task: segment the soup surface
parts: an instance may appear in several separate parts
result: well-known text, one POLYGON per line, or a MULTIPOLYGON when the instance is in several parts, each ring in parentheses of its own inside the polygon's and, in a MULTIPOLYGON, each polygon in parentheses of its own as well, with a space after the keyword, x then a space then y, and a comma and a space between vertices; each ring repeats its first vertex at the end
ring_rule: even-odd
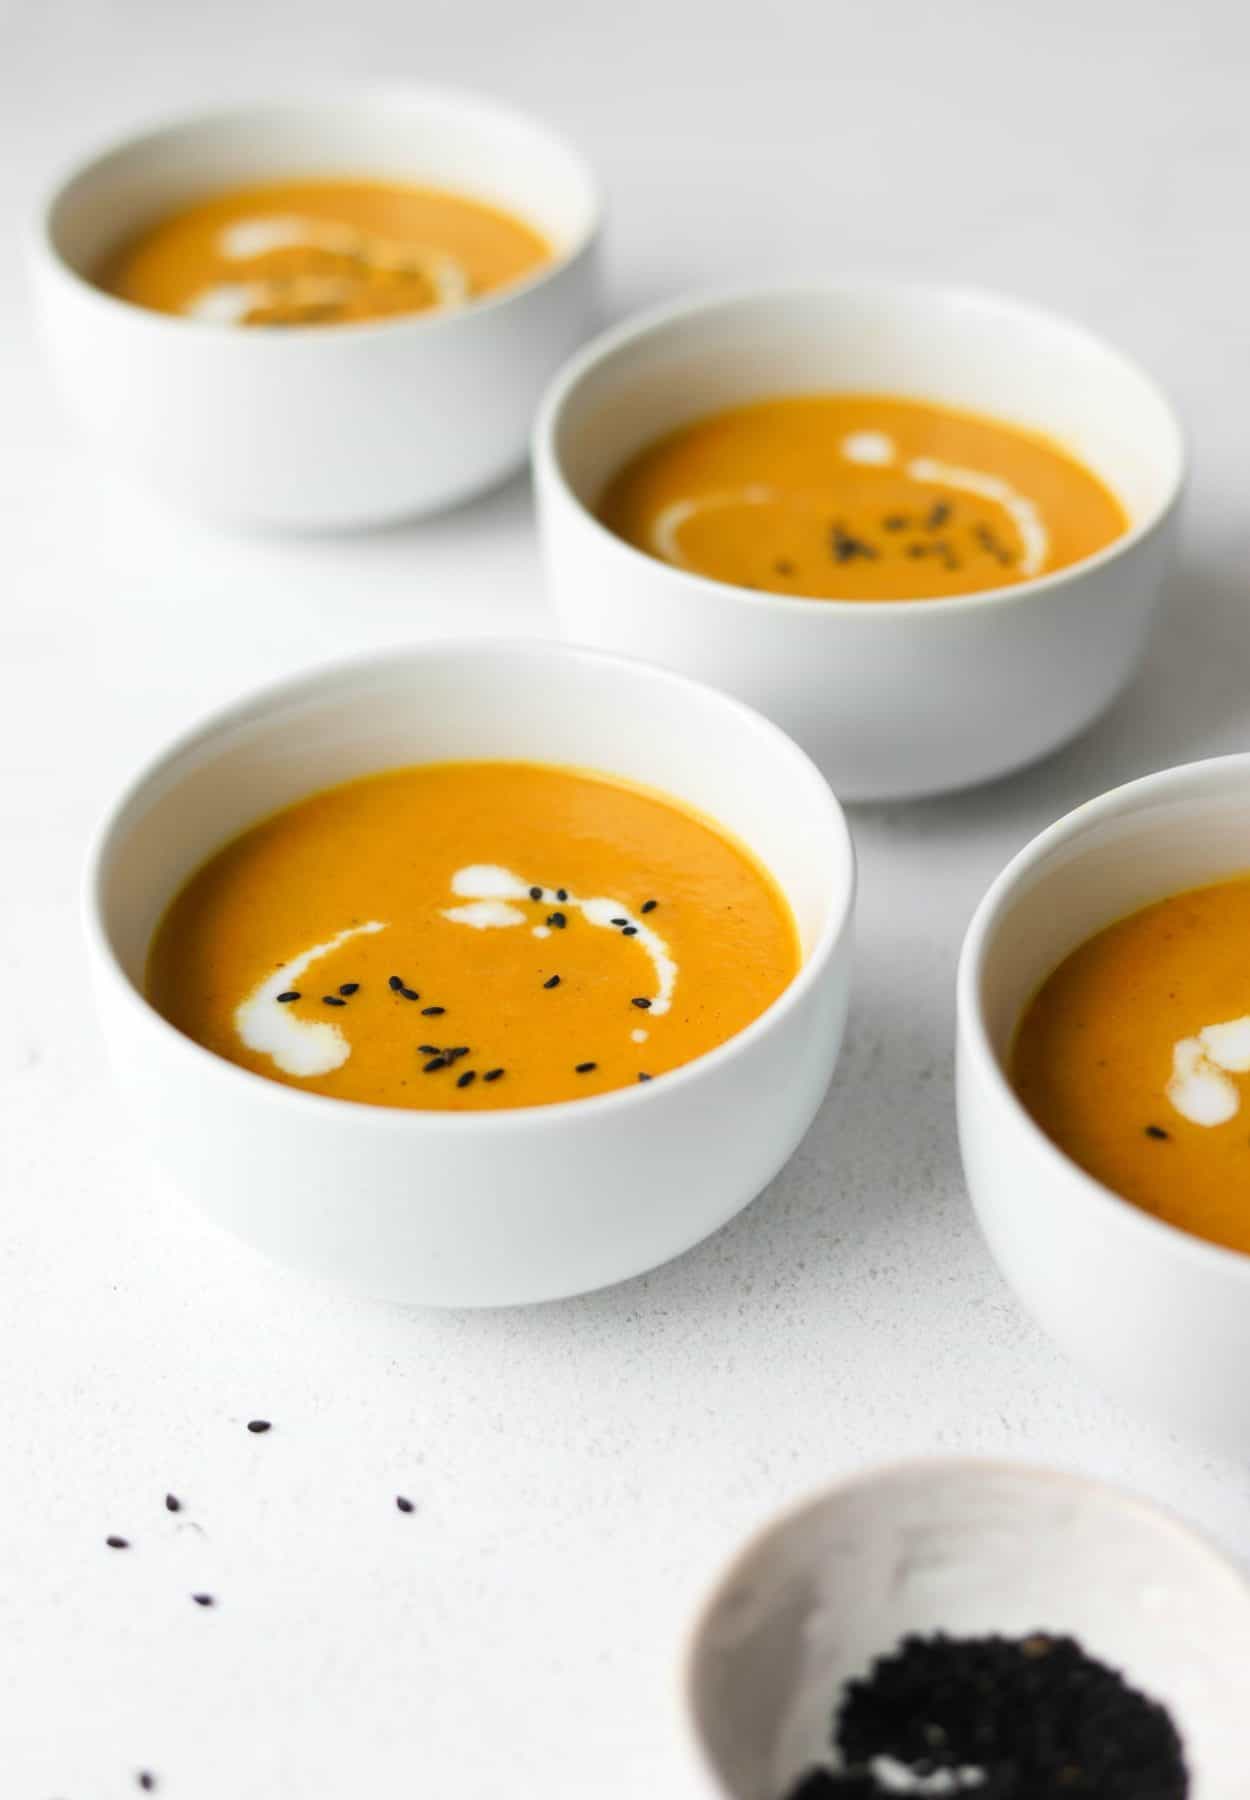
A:
POLYGON ((379 181, 322 179, 235 189, 189 207, 154 224, 120 249, 97 273, 98 286, 134 304, 215 324, 279 326, 357 322, 463 304, 532 272, 554 254, 545 239, 523 220, 460 194, 379 181))
POLYGON ((1085 1170, 1130 1201, 1189 1233, 1250 1252, 1250 879, 1249 875, 1174 895, 1115 923, 1076 949, 1048 978, 1024 1015, 1013 1052, 1013 1080, 1021 1099, 1042 1129, 1085 1170))
POLYGON ((154 935, 147 973, 147 994, 165 1018, 210 1050, 257 1073, 326 1095, 396 1107, 476 1110, 564 1101, 659 1077, 736 1034, 777 998, 799 967, 797 935, 785 898, 747 851, 683 806, 646 790, 581 772, 519 763, 467 763, 395 769, 318 793, 258 823, 213 856, 176 896, 154 935))
POLYGON ((765 400, 701 418, 647 447, 611 480, 598 507, 603 524, 637 548, 688 570, 735 585, 798 597, 878 601, 944 597, 1017 583, 1063 568, 1106 546, 1125 531, 1129 522, 1118 500, 1094 474, 1041 434, 952 409, 891 396, 817 393, 765 400))

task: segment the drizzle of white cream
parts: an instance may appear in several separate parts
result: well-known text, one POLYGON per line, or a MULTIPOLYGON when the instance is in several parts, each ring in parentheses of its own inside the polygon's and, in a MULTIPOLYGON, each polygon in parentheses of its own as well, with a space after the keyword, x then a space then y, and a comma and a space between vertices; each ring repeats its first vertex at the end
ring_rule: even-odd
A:
POLYGON ((869 1769, 876 1784, 885 1793, 920 1796, 949 1796, 971 1791, 985 1783, 984 1770, 974 1766, 938 1769, 924 1774, 918 1773, 906 1764, 886 1755, 871 1758, 869 1769))
POLYGON ((895 460, 896 448, 893 440, 886 434, 875 430, 862 430, 848 434, 843 440, 840 447, 843 458, 852 463, 871 466, 888 466, 895 460))
POLYGON ((740 489, 718 492, 700 497, 678 500, 661 509, 651 524, 651 541, 654 554, 679 567, 689 566, 678 540, 678 535, 691 518, 705 511, 741 505, 763 505, 772 503, 780 497, 775 489, 761 485, 750 485, 740 489))
MULTIPOLYGON (((526 881, 500 865, 478 864, 459 869, 451 878, 451 889, 456 895, 476 902, 498 903, 534 899, 568 913, 579 912, 588 924, 621 933, 620 919, 634 930, 626 941, 643 950, 651 962, 656 984, 649 1010, 653 1017, 669 1011, 679 969, 670 955, 668 945, 645 920, 634 915, 622 901, 601 897, 582 899, 568 890, 557 891, 526 881)), ((474 924, 512 924, 525 922, 522 913, 506 919, 465 919, 461 916, 472 908, 454 908, 442 914, 453 922, 474 924)), ((535 927, 535 935, 548 930, 547 926, 535 927)), ((505 910, 511 913, 516 909, 506 905, 505 910)))
POLYGON ((275 973, 265 978, 236 1008, 234 1026, 246 1048, 270 1056, 283 1073, 304 1077, 326 1075, 346 1063, 351 1053, 350 1044, 334 1023, 304 1019, 292 1011, 290 1004, 279 1004, 276 996, 291 989, 313 964, 357 936, 377 933, 387 928, 383 922, 372 921, 346 929, 282 965, 275 973))
MULTIPOLYGON (((428 280, 440 307, 462 306, 470 298, 471 284, 466 267, 444 251, 367 234, 340 223, 289 214, 238 220, 223 228, 217 239, 217 251, 227 261, 246 262, 281 249, 317 248, 349 259, 360 266, 419 274, 428 280)), ((182 306, 183 314, 200 322, 230 325, 242 323, 252 311, 279 305, 312 306, 341 304, 350 298, 356 284, 350 275, 218 283, 201 290, 182 306)))
POLYGON ((496 928, 523 925, 526 920, 525 914, 506 901, 488 899, 468 903, 460 907, 443 911, 443 917, 455 923, 463 924, 478 929, 496 928))
POLYGON ((1209 1128, 1229 1122, 1240 1111, 1240 1093, 1229 1075, 1250 1072, 1250 1014, 1235 1019, 1205 1027, 1195 1036, 1179 1040, 1173 1047, 1173 1068, 1165 1093, 1174 1109, 1192 1123, 1209 1128))
POLYGON ((955 490, 971 493, 1000 505, 1011 519, 1021 539, 1022 555, 1018 568, 1019 576, 1028 578, 1037 575, 1043 567, 1049 550, 1049 534, 1035 503, 1019 493, 1005 480, 990 474, 925 457, 913 459, 906 466, 905 473, 915 481, 942 485, 955 490))

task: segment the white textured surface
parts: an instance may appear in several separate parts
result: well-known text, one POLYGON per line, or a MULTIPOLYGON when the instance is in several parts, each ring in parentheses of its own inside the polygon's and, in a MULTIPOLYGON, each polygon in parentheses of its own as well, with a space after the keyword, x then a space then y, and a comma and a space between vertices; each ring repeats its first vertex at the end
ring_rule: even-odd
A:
POLYGON ((973 1232, 955 1158, 950 1081, 951 983, 959 933, 990 875, 1041 824, 1120 778, 1246 742, 1250 635, 1246 598, 1244 233, 1246 13, 1230 1, 1025 5, 827 4, 748 14, 694 0, 638 0, 630 8, 478 0, 414 9, 389 0, 184 8, 143 0, 0 5, 0 413, 3 611, 0 1142, 5 1194, 0 1321, 0 1791, 13 1800, 122 1800, 146 1766, 173 1800, 329 1800, 397 1794, 574 1800, 684 1794, 670 1734, 672 1658, 693 1597, 725 1550, 779 1502, 862 1460, 930 1447, 1000 1450, 1108 1475, 1168 1503, 1250 1557, 1250 1478, 1130 1423, 1058 1359, 1011 1304, 973 1232), (31 347, 11 237, 43 176, 82 145, 135 119, 279 79, 380 73, 477 85, 547 113, 599 162, 611 194, 610 299, 615 314, 694 284, 824 270, 912 271, 1001 285, 1073 312, 1138 354, 1171 386, 1193 426, 1198 461, 1185 558, 1144 679, 1082 743, 1028 775, 963 798, 856 816, 862 871, 859 983, 844 1068, 816 1128, 775 1188, 719 1238, 650 1278, 587 1301, 503 1316, 411 1316, 328 1297, 257 1263, 155 1190, 116 1110, 82 987, 74 892, 85 831, 131 765, 190 717, 247 685, 334 652, 430 632, 542 627, 524 484, 425 526, 352 539, 284 543, 227 538, 157 510, 69 440, 31 347), (268 1438, 242 1429, 257 1414, 276 1421, 268 1438))

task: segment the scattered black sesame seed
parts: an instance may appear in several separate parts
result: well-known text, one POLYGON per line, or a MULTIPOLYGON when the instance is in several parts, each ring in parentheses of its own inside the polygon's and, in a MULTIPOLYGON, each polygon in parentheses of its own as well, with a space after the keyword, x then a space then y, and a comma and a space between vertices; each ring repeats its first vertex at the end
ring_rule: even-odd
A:
POLYGON ((476 1078, 476 1071, 470 1069, 463 1072, 458 1078, 456 1084, 459 1089, 464 1089, 471 1085, 476 1078))
POLYGON ((441 1052, 449 1064, 469 1054, 469 1046, 456 1046, 445 1049, 441 1052))
POLYGON ((656 909, 658 902, 654 899, 647 899, 640 908, 640 912, 645 915, 656 909))
POLYGON ((530 898, 534 901, 540 901, 543 896, 543 888, 536 886, 531 886, 529 890, 530 898))
POLYGON ((876 559, 879 553, 875 547, 847 532, 841 523, 835 522, 831 528, 830 542, 834 560, 839 563, 849 562, 857 558, 876 559))
POLYGON ((921 543, 912 543, 907 548, 907 555, 912 558, 923 558, 929 554, 929 550, 928 546, 921 543))
POLYGON ((215 1598, 211 1594, 205 1593, 195 1593, 191 1597, 196 1605, 207 1608, 215 1605, 215 1598))
POLYGON ((550 990, 560 985, 560 975, 554 974, 542 984, 544 988, 550 990))
POLYGON ((290 1003, 298 1000, 301 996, 299 991, 295 990, 289 990, 280 994, 276 997, 278 1002, 284 1004, 290 1003))
POLYGON ((787 559, 779 559, 774 562, 773 567, 775 573, 783 577, 792 577, 795 571, 794 564, 787 559))
POLYGON ((401 996, 406 1000, 412 1002, 418 1001, 421 998, 419 992, 405 985, 398 990, 401 996))
POLYGON ((171 1493, 167 1493, 164 1502, 166 1508, 169 1512, 174 1513, 181 1511, 181 1502, 178 1497, 171 1493))
POLYGON ((442 1069, 448 1066, 447 1058, 442 1055, 438 1055, 423 1065, 422 1073, 431 1073, 442 1069))
POLYGON ((910 521, 906 515, 898 514, 886 515, 882 522, 883 529, 892 532, 907 529, 910 521))
POLYGON ((324 995, 322 998, 324 1004, 336 1007, 342 1007, 346 1005, 346 1001, 336 995, 324 995))
POLYGON ((575 1072, 582 1074, 594 1071, 598 1065, 594 1061, 589 1061, 575 1066, 575 1072))
POLYGON ((401 1513, 410 1514, 415 1511, 415 1503, 408 1497, 401 1495, 397 1495, 395 1502, 397 1508, 401 1513))
MULTIPOLYGON (((443 1015, 447 1009, 441 1006, 427 1006, 422 1009, 422 1016, 430 1017, 443 1015)), ((419 998, 415 994, 411 998, 419 998)))
POLYGON ((563 888, 556 889, 556 897, 558 901, 562 903, 567 902, 568 898, 568 891, 563 888))
POLYGON ((652 1002, 650 998, 639 996, 632 999, 631 1004, 642 1010, 646 1010, 650 1009, 652 1002))
POLYGON ((501 1078, 505 1073, 504 1069, 501 1067, 484 1072, 483 1079, 486 1082, 493 1082, 501 1078))
POLYGON ((247 1422, 247 1429, 250 1433, 257 1434, 264 1434, 271 1430, 271 1422, 263 1419, 254 1419, 247 1422))
POLYGON ((557 911, 549 915, 547 921, 548 926, 557 929, 564 929, 567 922, 565 915, 561 912, 557 911))
POLYGON ((350 996, 356 993, 359 989, 359 983, 355 982, 348 982, 340 985, 338 991, 341 996, 350 996))
POLYGON ((111 1548, 117 1550, 128 1549, 130 1546, 129 1540, 123 1537, 115 1535, 111 1535, 106 1538, 106 1545, 111 1548))
POLYGON ((627 925, 622 930, 621 935, 624 937, 631 937, 638 934, 638 927, 633 925, 627 925))
POLYGON ((939 501, 934 504, 924 522, 926 529, 933 530, 939 529, 951 518, 952 508, 948 502, 939 501))
POLYGON ((399 992, 403 990, 406 985, 402 977, 395 975, 391 975, 388 979, 388 985, 392 991, 399 992))
POLYGON ((145 1792, 154 1792, 157 1785, 156 1777, 149 1770, 138 1771, 136 1778, 138 1787, 145 1792))
POLYGON ((639 1082, 650 1082, 653 1078, 650 1073, 639 1071, 637 1078, 639 1082))
POLYGON ((417 1045, 418 1052, 423 1055, 430 1056, 436 1056, 441 1054, 441 1047, 428 1044, 417 1045))
POLYGON ((609 922, 615 927, 625 927, 630 923, 626 917, 614 917, 609 922))
POLYGON ((1168 1140, 1170 1136, 1167 1130, 1154 1124, 1150 1124, 1145 1127, 1145 1134, 1152 1139, 1163 1140, 1168 1140))

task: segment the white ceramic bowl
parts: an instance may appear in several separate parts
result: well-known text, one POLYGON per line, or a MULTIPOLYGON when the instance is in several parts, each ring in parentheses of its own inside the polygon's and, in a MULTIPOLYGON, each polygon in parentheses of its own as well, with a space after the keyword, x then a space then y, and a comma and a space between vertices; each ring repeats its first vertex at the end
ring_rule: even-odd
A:
POLYGON ((1244 1674, 1250 1654, 1250 1591, 1241 1575, 1176 1520, 1116 1490, 1058 1472, 972 1459, 941 1459, 878 1469, 833 1486, 779 1517, 748 1543, 717 1584, 697 1621, 687 1653, 684 1688, 700 1791, 721 1800, 781 1800, 805 1768, 828 1760, 832 1717, 842 1687, 911 1632, 961 1635, 1067 1633, 1169 1710, 1185 1744, 1194 1800, 1244 1800, 1250 1746, 1244 1674))
POLYGON ((1250 756, 1236 755, 1166 771, 1121 787, 1077 809, 1044 832, 1012 861, 985 895, 967 932, 958 975, 958 1113, 964 1168, 982 1230, 1003 1273, 1031 1312, 1072 1356, 1145 1415, 1246 1458, 1250 1446, 1250 1258, 1192 1237, 1130 1205, 1082 1171, 1037 1128, 1010 1088, 1004 1069, 1019 1016, 1044 978, 1071 950, 1115 919, 1166 895, 1238 872, 1250 863, 1250 756))
POLYGON ((821 775, 782 733, 735 701, 661 670, 563 646, 483 641, 426 645, 336 665, 269 688, 214 717, 161 754, 119 800, 90 855, 85 914, 104 1031, 117 1072, 161 1165, 205 1212, 276 1258, 379 1296, 426 1304, 479 1305, 533 1301, 585 1291, 639 1273, 698 1242, 748 1203, 789 1158, 820 1104, 837 1058, 848 999, 854 859, 844 819, 821 775), (395 1110, 317 1096, 256 1076, 202 1049, 159 1017, 140 991, 148 943, 168 900, 205 857, 251 822, 321 787, 389 766, 455 759, 522 759, 600 770, 666 791, 719 821, 756 853, 787 894, 799 928, 804 964, 782 996, 741 1034, 663 1079, 580 1101, 477 1115, 395 1110))
POLYGON ((573 639, 658 660, 738 695, 773 718, 813 755, 844 800, 890 799, 973 784, 1038 758, 1086 726, 1123 688, 1139 659, 1164 570, 1185 460, 1180 430, 1168 403, 1144 373, 1078 326, 1013 300, 971 291, 897 284, 834 283, 696 298, 648 314, 594 341, 558 378, 542 407, 535 440, 536 475, 550 591, 564 629, 573 639), (1026 584, 964 597, 884 604, 811 601, 746 590, 677 569, 626 544, 601 525, 592 512, 610 475, 652 439, 708 412, 768 395, 811 390, 878 391, 938 401, 1045 431, 1071 448, 1115 490, 1132 520, 1127 535, 1081 564, 1026 584))
POLYGON ((542 125, 485 100, 434 88, 350 92, 321 99, 245 106, 172 122, 111 146, 82 163, 54 189, 36 224, 33 265, 38 320, 64 400, 105 451, 180 505, 227 521, 295 529, 358 526, 441 508, 501 479, 522 462, 535 405, 548 379, 593 326, 599 203, 593 178, 579 155, 542 125), (261 331, 209 326, 137 307, 101 291, 86 277, 108 251, 133 231, 185 203, 239 183, 363 174, 451 188, 514 210, 545 232, 556 248, 556 259, 529 278, 459 309, 363 324, 261 331))

